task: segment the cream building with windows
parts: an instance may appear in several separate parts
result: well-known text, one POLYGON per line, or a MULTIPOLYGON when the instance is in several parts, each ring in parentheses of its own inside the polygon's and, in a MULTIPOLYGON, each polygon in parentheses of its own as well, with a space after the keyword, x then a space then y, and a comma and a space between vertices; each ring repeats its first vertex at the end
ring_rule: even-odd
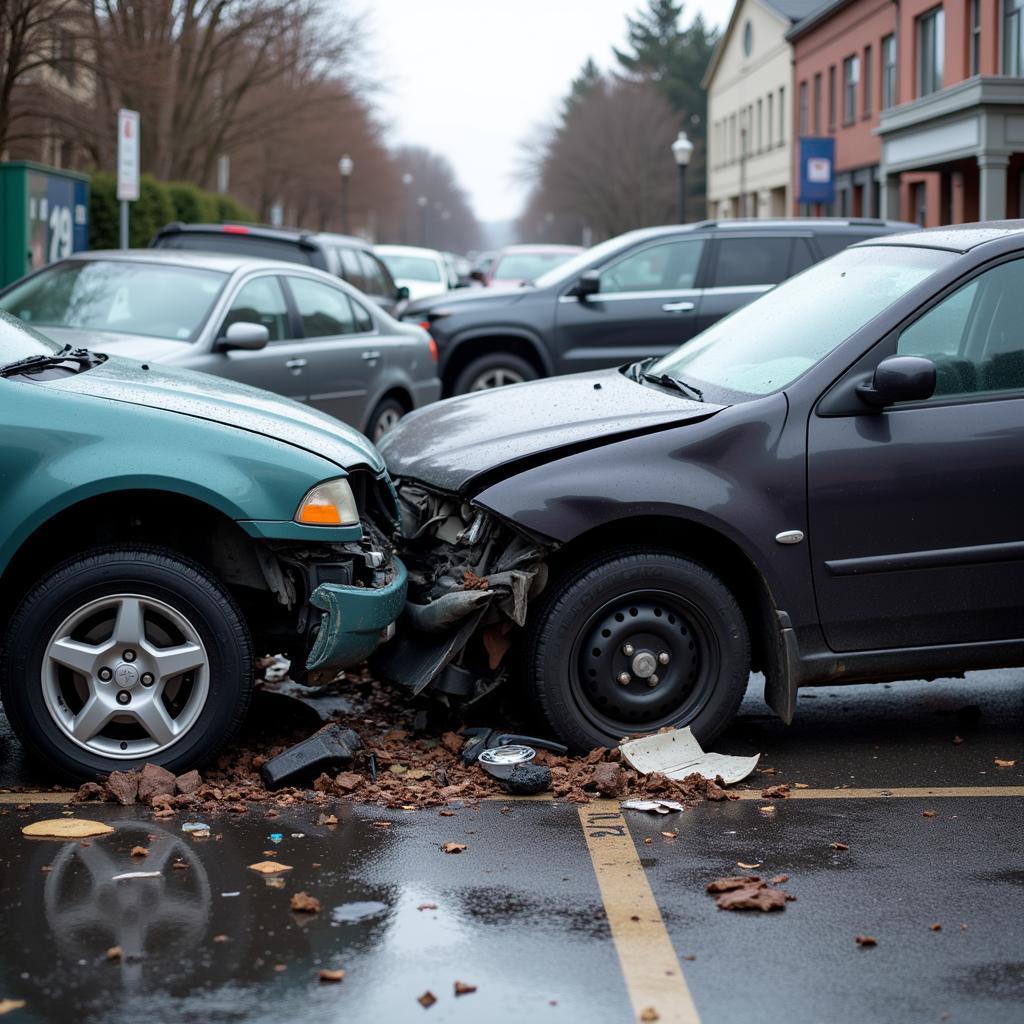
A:
POLYGON ((785 216, 791 208, 790 189, 792 163, 792 49, 784 35, 795 23, 822 4, 822 0, 737 0, 728 24, 712 57, 702 83, 708 94, 707 150, 707 212, 711 218, 785 216))

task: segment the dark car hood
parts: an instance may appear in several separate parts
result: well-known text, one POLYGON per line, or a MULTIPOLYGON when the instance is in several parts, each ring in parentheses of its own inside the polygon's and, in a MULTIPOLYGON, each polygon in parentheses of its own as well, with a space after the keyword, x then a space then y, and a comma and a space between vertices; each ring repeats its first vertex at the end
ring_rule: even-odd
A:
POLYGON ((86 371, 61 379, 48 381, 40 386, 186 415, 273 438, 309 451, 346 469, 364 464, 377 473, 383 468, 382 460, 371 442, 357 431, 326 415, 301 404, 249 386, 201 373, 111 356, 107 361, 86 371))
POLYGON ((460 313, 478 307, 489 307, 502 304, 510 306, 537 292, 533 287, 496 287, 455 289, 432 297, 409 302, 402 313, 403 318, 408 319, 421 314, 436 312, 450 307, 460 313))
POLYGON ((385 437, 379 446, 392 476, 418 480, 449 492, 463 491, 474 478, 525 459, 552 457, 565 448, 607 443, 619 436, 630 436, 710 416, 724 407, 695 401, 660 388, 638 384, 614 369, 546 379, 452 398, 406 416, 385 437))

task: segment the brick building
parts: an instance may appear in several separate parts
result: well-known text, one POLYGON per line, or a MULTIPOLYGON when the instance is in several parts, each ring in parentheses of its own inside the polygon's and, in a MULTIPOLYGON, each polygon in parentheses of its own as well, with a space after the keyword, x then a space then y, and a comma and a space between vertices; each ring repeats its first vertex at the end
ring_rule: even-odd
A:
MULTIPOLYGON (((1024 0, 830 0, 786 33, 793 48, 795 137, 833 134, 836 141, 836 198, 831 210, 807 211, 916 220, 924 226, 1022 215, 1024 160, 1024 0)), ((792 180, 798 180, 795 151, 792 180)))

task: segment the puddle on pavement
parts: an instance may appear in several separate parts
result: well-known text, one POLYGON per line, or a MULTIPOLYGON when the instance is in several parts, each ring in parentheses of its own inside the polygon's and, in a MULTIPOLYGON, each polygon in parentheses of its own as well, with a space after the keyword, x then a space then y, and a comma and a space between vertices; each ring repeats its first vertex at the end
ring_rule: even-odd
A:
POLYGON ((371 901, 353 902, 334 907, 331 912, 331 920, 333 924, 348 924, 373 919, 388 911, 387 904, 371 901))

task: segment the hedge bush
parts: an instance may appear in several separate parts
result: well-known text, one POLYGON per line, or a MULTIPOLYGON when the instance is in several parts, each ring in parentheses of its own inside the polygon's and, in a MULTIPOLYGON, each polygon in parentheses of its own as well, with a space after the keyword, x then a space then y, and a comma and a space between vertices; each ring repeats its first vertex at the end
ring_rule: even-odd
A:
MULTIPOLYGON (((134 248, 147 246, 158 229, 175 220, 189 223, 234 220, 253 221, 257 218, 252 211, 230 196, 208 192, 186 182, 160 182, 150 175, 142 174, 140 181, 140 199, 130 205, 129 244, 134 248)), ((109 172, 94 172, 90 181, 89 249, 106 249, 119 247, 119 203, 116 198, 116 177, 109 172)))

